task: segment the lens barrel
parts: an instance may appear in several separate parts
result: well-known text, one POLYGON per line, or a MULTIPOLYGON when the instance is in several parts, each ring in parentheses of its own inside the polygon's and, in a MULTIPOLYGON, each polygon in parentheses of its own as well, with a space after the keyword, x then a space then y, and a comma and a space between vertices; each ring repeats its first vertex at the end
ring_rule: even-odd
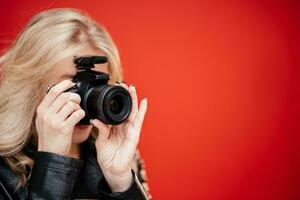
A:
POLYGON ((120 124, 126 120, 129 116, 130 112, 131 112, 132 102, 129 92, 121 86, 111 85, 103 85, 92 88, 90 88, 86 95, 84 99, 83 106, 87 112, 88 116, 93 119, 99 119, 105 123, 115 125, 120 124))

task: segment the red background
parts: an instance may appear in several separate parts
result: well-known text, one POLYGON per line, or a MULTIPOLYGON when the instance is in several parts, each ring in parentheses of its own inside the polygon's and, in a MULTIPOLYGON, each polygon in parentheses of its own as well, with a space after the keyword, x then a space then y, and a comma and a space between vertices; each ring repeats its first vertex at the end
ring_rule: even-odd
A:
POLYGON ((299 137, 300 129, 299 50, 299 36, 300 4, 296 1, 194 1, 188 0, 166 1, 142 1, 138 0, 126 1, 107 0, 97 1, 52 1, 48 0, 38 1, 15 1, 1 0, 0 5, 0 36, 2 50, 36 12, 49 8, 58 7, 73 7, 82 9, 107 27, 119 47, 125 72, 125 80, 136 85, 140 97, 148 96, 149 106, 139 147, 145 160, 153 199, 193 199, 216 200, 254 199, 291 200, 300 199, 300 158, 299 137))

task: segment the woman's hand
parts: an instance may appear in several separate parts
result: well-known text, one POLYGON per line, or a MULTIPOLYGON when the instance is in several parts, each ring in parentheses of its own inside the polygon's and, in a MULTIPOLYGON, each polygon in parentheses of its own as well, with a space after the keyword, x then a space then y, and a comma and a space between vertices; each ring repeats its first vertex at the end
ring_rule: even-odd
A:
POLYGON ((97 119, 92 120, 92 124, 99 129, 99 134, 97 139, 95 143, 97 151, 97 160, 110 187, 113 192, 121 192, 127 190, 130 186, 132 182, 131 166, 139 139, 142 125, 144 117, 146 112, 147 106, 147 99, 142 99, 139 110, 138 107, 138 103, 137 94, 134 86, 130 86, 129 89, 126 84, 122 83, 121 86, 128 90, 131 96, 132 100, 132 109, 128 120, 119 125, 113 126, 105 124, 97 119))
POLYGON ((81 100, 79 95, 75 93, 67 92, 63 92, 76 84, 71 82, 71 80, 64 80, 51 88, 37 108, 36 125, 38 136, 38 151, 42 151, 51 152, 63 155, 65 155, 69 152, 71 144, 72 135, 75 125, 85 116, 85 112, 81 109, 79 105, 81 100))

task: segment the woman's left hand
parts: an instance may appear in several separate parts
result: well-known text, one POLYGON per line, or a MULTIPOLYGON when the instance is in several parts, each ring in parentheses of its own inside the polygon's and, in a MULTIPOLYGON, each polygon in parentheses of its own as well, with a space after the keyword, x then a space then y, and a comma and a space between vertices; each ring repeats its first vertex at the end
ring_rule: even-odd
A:
POLYGON ((119 125, 108 125, 104 123, 97 119, 92 120, 93 125, 98 128, 99 132, 98 137, 95 143, 97 151, 97 159, 100 166, 107 182, 113 192, 121 192, 127 190, 130 186, 133 180, 132 179, 131 169, 134 156, 139 139, 144 118, 147 108, 147 100, 146 98, 141 101, 140 107, 138 110, 138 103, 137 94, 134 86, 128 87, 126 84, 122 83, 120 85, 129 91, 132 99, 132 109, 128 120, 119 125))

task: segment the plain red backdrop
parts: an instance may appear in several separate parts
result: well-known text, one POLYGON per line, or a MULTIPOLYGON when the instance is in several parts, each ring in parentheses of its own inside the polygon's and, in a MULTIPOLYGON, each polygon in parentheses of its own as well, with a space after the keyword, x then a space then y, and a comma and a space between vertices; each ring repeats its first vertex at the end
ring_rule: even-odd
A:
POLYGON ((193 199, 216 200, 254 199, 291 200, 300 199, 300 169, 299 138, 300 128, 299 51, 299 36, 300 4, 296 1, 195 1, 188 0, 166 1, 118 1, 114 0, 90 1, 47 0, 41 1, 17 1, 1 0, 0 5, 0 49, 7 47, 9 43, 35 13, 49 8, 60 7, 72 7, 84 10, 108 29, 116 42, 121 54, 125 75, 125 80, 136 85, 140 98, 148 96, 149 108, 145 121, 139 147, 146 163, 150 187, 154 199, 193 199))

